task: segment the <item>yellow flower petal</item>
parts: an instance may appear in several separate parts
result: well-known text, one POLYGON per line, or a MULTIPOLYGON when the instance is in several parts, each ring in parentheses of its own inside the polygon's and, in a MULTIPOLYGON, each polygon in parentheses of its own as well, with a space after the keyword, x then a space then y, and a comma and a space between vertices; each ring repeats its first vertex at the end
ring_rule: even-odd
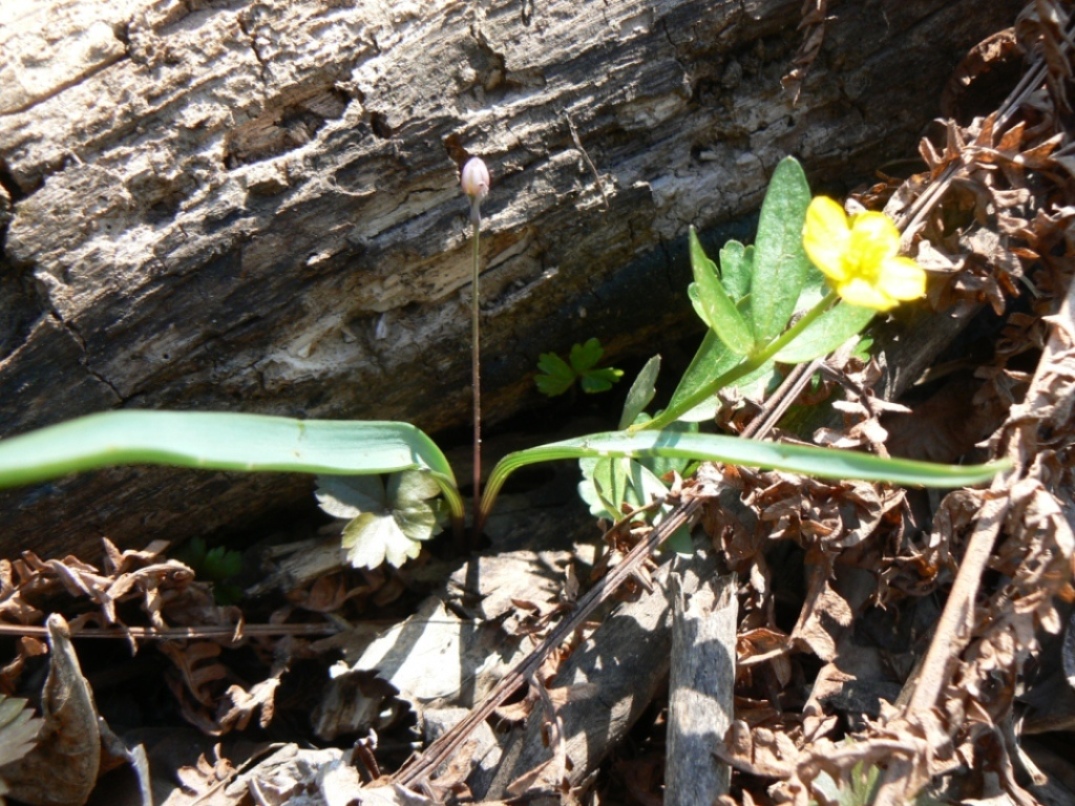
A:
POLYGON ((825 275, 838 294, 852 305, 887 311, 903 300, 919 298, 926 293, 926 277, 924 272, 912 259, 899 256, 900 234, 894 223, 882 213, 867 211, 848 218, 839 204, 830 198, 816 197, 808 206, 803 231, 803 247, 808 257, 825 275))
POLYGON ((877 277, 883 263, 899 253, 899 231, 895 226, 883 213, 868 211, 856 215, 851 223, 851 234, 848 249, 848 257, 852 258, 858 265, 854 272, 877 277))
POLYGON ((864 279, 856 277, 836 286, 837 293, 848 303, 852 305, 869 308, 879 311, 887 311, 897 304, 896 300, 885 294, 872 283, 864 279))
POLYGON ((891 257, 882 264, 879 282, 879 288, 882 293, 897 300, 910 300, 922 297, 926 292, 926 274, 913 259, 905 257, 891 257))
POLYGON ((842 207, 833 199, 826 197, 816 197, 810 203, 807 210, 803 234, 803 246, 812 263, 828 277, 838 283, 847 277, 844 261, 851 237, 851 232, 847 217, 842 207))

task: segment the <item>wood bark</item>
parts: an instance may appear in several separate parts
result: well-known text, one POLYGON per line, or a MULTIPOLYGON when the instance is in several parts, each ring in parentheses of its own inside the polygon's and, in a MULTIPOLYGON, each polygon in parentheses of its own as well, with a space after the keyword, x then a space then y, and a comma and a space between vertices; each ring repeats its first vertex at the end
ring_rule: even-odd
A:
POLYGON ((734 717, 734 701, 738 604, 736 597, 737 580, 735 574, 704 580, 693 597, 684 592, 682 578, 673 573, 670 593, 673 616, 665 780, 665 803, 669 806, 716 803, 721 796, 728 794, 731 778, 731 767, 716 757, 714 749, 722 743, 734 717))
MULTIPOLYGON (((457 161, 466 153, 483 155, 493 174, 482 248, 487 412, 492 423, 538 402, 530 376, 538 354, 598 335, 615 358, 650 355, 690 326, 682 239, 689 224, 746 237, 773 165, 789 152, 802 159, 816 188, 839 192, 890 158, 910 156, 952 69, 969 46, 1013 20, 1018 1, 914 0, 834 4, 796 106, 780 86, 802 41, 798 0, 623 0, 610 4, 569 0, 220 2, 51 0, 27 8, 8 2, 0 14, 0 428, 4 437, 89 412, 120 407, 242 410, 296 416, 409 420, 432 432, 466 423, 469 390, 467 206, 457 188, 457 161)), ((1 557, 31 547, 43 554, 96 554, 99 534, 127 547, 235 526, 256 513, 309 495, 305 478, 125 469, 90 474, 0 496, 5 522, 1 557)))

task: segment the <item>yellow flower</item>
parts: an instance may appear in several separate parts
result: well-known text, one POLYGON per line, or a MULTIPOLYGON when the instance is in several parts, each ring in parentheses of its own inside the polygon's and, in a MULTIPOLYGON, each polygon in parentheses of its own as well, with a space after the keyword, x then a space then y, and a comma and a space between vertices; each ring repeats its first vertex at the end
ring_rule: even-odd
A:
POLYGON ((850 304, 885 312, 903 301, 922 297, 926 290, 926 274, 912 258, 898 256, 900 235, 894 224, 883 213, 868 211, 848 217, 840 204, 828 197, 815 197, 808 206, 803 233, 803 246, 809 258, 822 272, 839 295, 850 304))

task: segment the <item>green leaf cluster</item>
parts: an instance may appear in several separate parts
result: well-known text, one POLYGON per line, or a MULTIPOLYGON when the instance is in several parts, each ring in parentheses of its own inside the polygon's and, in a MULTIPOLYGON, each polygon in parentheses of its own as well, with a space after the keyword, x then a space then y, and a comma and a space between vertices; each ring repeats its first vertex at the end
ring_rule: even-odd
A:
POLYGON ((381 475, 357 476, 318 476, 316 497, 321 508, 333 517, 349 519, 343 531, 342 544, 352 565, 356 567, 377 567, 386 561, 397 567, 419 555, 422 543, 441 531, 450 516, 436 482, 426 471, 411 469, 391 474, 386 481, 381 475))
POLYGON ((541 354, 538 363, 539 373, 535 378, 536 385, 543 394, 552 397, 566 393, 578 381, 584 393, 593 394, 609 390, 623 376, 623 371, 615 368, 600 368, 596 366, 605 352, 597 338, 591 338, 583 344, 574 344, 569 353, 568 361, 551 352, 541 354))
POLYGON ((173 554, 174 558, 186 564, 194 571, 197 578, 212 583, 214 597, 219 604, 234 604, 242 599, 242 589, 230 581, 240 574, 243 568, 243 560, 242 553, 222 545, 210 548, 202 537, 195 537, 178 548, 173 554))
POLYGON ((794 365, 828 354, 861 331, 873 317, 875 311, 842 303, 830 304, 823 275, 810 264, 802 245, 802 230, 811 196, 804 172, 798 162, 788 157, 777 166, 763 202, 755 244, 748 246, 732 239, 719 251, 719 268, 706 254, 693 227, 688 237, 693 280, 688 291, 694 310, 709 328, 694 358, 674 392, 665 412, 646 427, 664 427, 675 420, 702 421, 712 419, 716 408, 715 393, 724 386, 734 386, 749 390, 772 379, 775 362, 794 365), (788 326, 797 321, 799 330, 788 326))

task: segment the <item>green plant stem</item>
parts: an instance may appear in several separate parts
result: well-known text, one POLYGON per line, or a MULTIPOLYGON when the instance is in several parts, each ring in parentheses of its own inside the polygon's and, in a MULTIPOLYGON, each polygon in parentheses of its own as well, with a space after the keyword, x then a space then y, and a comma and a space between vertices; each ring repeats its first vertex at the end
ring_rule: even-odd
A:
POLYGON ((481 489, 481 409, 480 386, 480 282, 479 274, 480 264, 480 216, 478 201, 472 203, 473 250, 471 328, 473 412, 473 531, 471 538, 472 545, 476 545, 481 535, 484 517, 480 507, 481 489))
POLYGON ((709 382, 676 406, 668 408, 647 422, 627 428, 629 434, 644 430, 661 429, 675 422, 682 416, 704 402, 720 389, 730 385, 756 371, 768 362, 781 350, 793 341, 811 324, 837 301, 838 296, 833 290, 794 324, 766 346, 763 350, 748 357, 742 362, 709 382))

